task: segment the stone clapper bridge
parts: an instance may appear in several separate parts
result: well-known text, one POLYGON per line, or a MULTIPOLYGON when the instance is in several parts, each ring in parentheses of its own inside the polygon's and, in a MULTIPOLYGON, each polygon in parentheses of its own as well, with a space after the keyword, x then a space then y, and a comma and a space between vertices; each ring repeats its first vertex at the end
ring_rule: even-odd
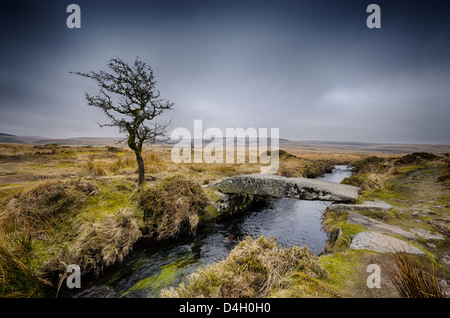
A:
POLYGON ((277 198, 292 198, 306 200, 318 200, 344 202, 349 202, 356 201, 361 191, 358 187, 321 180, 304 178, 289 178, 277 175, 263 174, 251 174, 247 175, 242 175, 226 178, 215 182, 209 185, 209 187, 215 187, 222 193, 227 195, 242 194, 258 196, 267 196, 277 198))
POLYGON ((220 214, 233 214, 248 209, 256 203, 265 202, 270 198, 291 198, 305 200, 311 200, 334 201, 328 208, 336 212, 348 212, 350 217, 347 223, 363 224, 369 231, 357 233, 352 241, 350 248, 359 249, 368 249, 383 253, 390 251, 401 252, 405 250, 415 254, 425 254, 420 249, 406 242, 385 234, 401 235, 408 239, 416 240, 414 234, 369 218, 361 216, 355 217, 353 210, 364 210, 387 211, 394 207, 382 201, 368 201, 361 204, 354 204, 358 199, 362 189, 358 187, 322 180, 303 178, 289 178, 277 175, 265 174, 248 174, 225 178, 209 184, 208 187, 217 189, 216 194, 220 196, 220 201, 215 205, 220 214))

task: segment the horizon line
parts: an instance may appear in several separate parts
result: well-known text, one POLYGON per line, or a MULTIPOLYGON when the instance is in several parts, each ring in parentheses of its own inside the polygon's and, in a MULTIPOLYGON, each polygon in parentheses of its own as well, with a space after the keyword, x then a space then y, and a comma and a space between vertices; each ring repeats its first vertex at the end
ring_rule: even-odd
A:
MULTIPOLYGON (((303 142, 342 143, 349 143, 380 144, 403 145, 435 145, 450 146, 450 143, 443 143, 421 142, 397 142, 391 141, 387 142, 375 141, 345 140, 339 140, 317 139, 295 139, 279 138, 280 141, 293 142, 303 142)), ((73 137, 64 137, 60 138, 56 137, 46 137, 31 135, 17 135, 5 133, 0 132, 0 137, 8 137, 29 138, 33 138, 53 140, 62 140, 85 139, 105 139, 114 140, 123 138, 124 137, 102 136, 104 137, 96 136, 89 136, 81 137, 83 136, 73 137)), ((206 139, 202 138, 203 141, 211 141, 211 139, 206 139)), ((170 139, 164 143, 171 143, 172 139, 170 139)), ((195 138, 191 138, 191 140, 198 140, 195 138)), ((223 137, 225 139, 233 137, 223 137)), ((241 137, 234 137, 239 139, 243 137, 241 137)), ((271 139, 269 136, 265 139, 271 139)))

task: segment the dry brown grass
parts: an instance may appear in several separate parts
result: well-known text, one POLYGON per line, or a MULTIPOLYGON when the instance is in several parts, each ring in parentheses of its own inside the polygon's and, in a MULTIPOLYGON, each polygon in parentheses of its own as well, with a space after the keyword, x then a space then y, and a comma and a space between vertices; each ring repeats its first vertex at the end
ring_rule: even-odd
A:
POLYGON ((9 232, 1 227, 0 234, 0 297, 13 297, 30 298, 45 297, 47 290, 43 287, 49 285, 49 282, 41 278, 41 272, 33 266, 33 251, 31 235, 27 234, 26 228, 16 232, 9 232))
POLYGON ((332 169, 336 163, 329 160, 326 160, 316 155, 316 159, 305 159, 292 154, 282 150, 280 150, 280 160, 279 165, 278 174, 287 177, 302 177, 311 178, 316 177, 322 175, 327 172, 331 172, 332 169))
POLYGON ((232 250, 226 260, 202 268, 177 287, 163 291, 162 297, 215 298, 213 297, 229 298, 267 297, 273 293, 279 292, 291 287, 293 283, 301 277, 303 283, 307 284, 312 282, 321 285, 317 279, 326 277, 327 273, 320 265, 318 257, 310 253, 306 247, 295 246, 291 248, 285 248, 277 245, 275 239, 262 237, 255 239, 248 237, 232 250))
POLYGON ((94 194, 96 190, 95 186, 91 183, 79 180, 61 181, 43 181, 36 186, 26 191, 20 192, 11 197, 0 217, 0 225, 7 231, 18 231, 14 227, 25 228, 30 228, 32 237, 41 238, 51 232, 53 227, 57 227, 66 221, 68 214, 75 212, 87 198, 90 195, 94 194))
POLYGON ((445 298, 445 289, 436 275, 434 265, 432 260, 428 258, 419 256, 415 256, 406 252, 401 253, 390 253, 392 259, 395 263, 397 268, 393 270, 387 268, 387 272, 397 291, 400 297, 405 298, 445 298))
MULTIPOLYGON (((5 294, 42 295, 41 272, 64 272, 64 264, 79 263, 84 273, 88 271, 99 273, 105 267, 120 261, 128 254, 137 238, 141 235, 138 224, 143 221, 141 211, 129 202, 134 193, 133 182, 137 179, 135 154, 125 148, 111 147, 98 147, 5 145, 0 144, 0 220, 3 236, 0 243, 0 265, 5 275, 0 279, 8 288, 4 290, 5 294), (44 260, 50 261, 41 267, 44 260), (52 179, 37 183, 46 178, 52 179)), ((144 212, 148 230, 156 237, 164 238, 178 235, 182 229, 193 232, 203 216, 201 211, 206 200, 199 185, 229 176, 260 172, 260 164, 220 164, 190 163, 176 164, 172 162, 169 148, 146 148, 143 154, 147 176, 147 187, 153 191, 152 212, 144 212), (186 178, 161 186, 165 179, 181 174, 186 178)), ((321 275, 298 270, 300 263, 309 259, 298 251, 285 251, 261 241, 257 244, 244 243, 246 252, 238 249, 230 261, 233 265, 221 265, 222 273, 205 269, 204 273, 214 280, 211 288, 200 285, 209 281, 204 277, 195 282, 200 294, 236 296, 245 295, 250 297, 268 295, 274 291, 282 296, 285 287, 292 283, 292 276, 300 277, 309 283, 320 284, 316 279, 321 275), (295 260, 288 255, 297 255, 300 259, 295 260), (242 294, 237 287, 242 282, 242 294), (270 256, 279 257, 278 262, 270 256), (291 270, 291 265, 298 269, 291 270)), ((288 176, 314 176, 324 172, 332 164, 342 164, 352 162, 361 157, 357 154, 305 153, 288 150, 294 155, 281 156, 279 173, 288 176)))
POLYGON ((53 282, 54 274, 61 273, 63 279, 67 264, 78 264, 82 269, 82 274, 92 271, 97 274, 101 272, 103 268, 122 261, 130 251, 136 241, 141 235, 138 219, 134 210, 121 208, 127 205, 125 199, 133 193, 128 187, 122 185, 121 190, 112 181, 95 182, 78 179, 72 179, 65 181, 57 180, 45 181, 3 199, 0 221, 0 278, 7 287, 3 288, 4 297, 22 294, 26 297, 33 296, 40 297, 46 293, 46 279, 53 282))
POLYGON ((199 217, 203 214, 208 202, 208 200, 203 191, 200 185, 181 175, 177 175, 163 179, 157 186, 144 189, 139 195, 138 203, 144 212, 144 221, 147 233, 151 237, 155 237, 160 240, 178 236, 184 227, 188 226, 190 233, 195 233, 199 221, 199 217))
POLYGON ((85 223, 80 227, 78 236, 74 244, 70 247, 68 252, 69 256, 67 260, 63 258, 60 262, 70 264, 80 264, 83 274, 92 271, 98 275, 104 268, 114 264, 122 262, 132 249, 135 243, 141 235, 137 219, 132 211, 128 210, 119 209, 116 213, 106 216, 102 221, 85 223))

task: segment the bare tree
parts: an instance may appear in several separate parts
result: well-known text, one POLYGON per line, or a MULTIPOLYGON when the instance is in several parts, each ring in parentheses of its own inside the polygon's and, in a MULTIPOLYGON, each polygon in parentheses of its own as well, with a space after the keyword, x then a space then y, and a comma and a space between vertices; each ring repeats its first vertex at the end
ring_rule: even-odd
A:
POLYGON ((127 134, 126 140, 128 145, 135 153, 138 166, 138 189, 141 189, 145 179, 145 173, 142 149, 144 143, 153 143, 161 140, 165 136, 170 122, 158 122, 154 119, 166 110, 172 109, 173 104, 167 100, 160 98, 160 92, 155 87, 157 83, 154 77, 152 68, 137 58, 131 66, 118 58, 111 59, 107 65, 112 72, 101 71, 97 73, 92 71, 88 73, 74 72, 70 73, 93 79, 100 89, 100 93, 92 96, 85 92, 85 96, 89 106, 94 106, 102 109, 111 122, 107 124, 98 124, 102 126, 113 126, 118 127, 120 132, 127 134))

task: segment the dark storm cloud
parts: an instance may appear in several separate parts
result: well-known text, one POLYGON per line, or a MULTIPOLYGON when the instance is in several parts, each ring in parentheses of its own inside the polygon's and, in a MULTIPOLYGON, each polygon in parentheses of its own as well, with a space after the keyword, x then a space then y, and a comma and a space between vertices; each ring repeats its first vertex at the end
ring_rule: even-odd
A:
POLYGON ((0 132, 58 137, 117 135, 114 129, 99 128, 97 124, 106 120, 101 111, 86 106, 84 92, 96 93, 95 84, 67 73, 72 70, 86 71, 104 69, 109 58, 119 57, 131 62, 137 55, 153 67, 162 96, 175 102, 175 108, 165 115, 173 119, 174 127, 193 128, 193 119, 202 119, 205 127, 217 127, 223 130, 227 127, 279 127, 281 137, 293 139, 360 140, 365 141, 450 143, 448 124, 450 97, 447 86, 450 81, 450 49, 448 9, 445 1, 170 1, 46 1, 34 3, 6 2, 1 14, 0 106, 1 110, 0 132), (382 12, 382 29, 374 30, 366 28, 366 6, 372 2, 380 4, 382 12), (66 8, 72 2, 81 6, 82 29, 70 30, 65 26, 66 8))

